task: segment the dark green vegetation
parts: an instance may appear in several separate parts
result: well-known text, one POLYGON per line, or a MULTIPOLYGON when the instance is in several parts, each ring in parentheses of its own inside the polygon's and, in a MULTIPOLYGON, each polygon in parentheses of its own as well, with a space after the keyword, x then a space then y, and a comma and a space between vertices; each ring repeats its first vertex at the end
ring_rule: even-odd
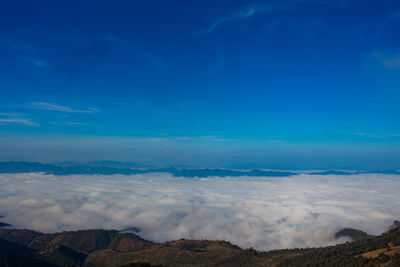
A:
POLYGON ((37 267, 41 266, 45 267, 49 266, 55 266, 47 262, 39 259, 38 258, 35 251, 26 247, 13 242, 5 241, 7 240, 0 239, 0 266, 9 267, 7 266, 14 267, 12 266, 19 267, 37 267))
POLYGON ((389 227, 390 231, 392 229, 399 228, 400 226, 400 221, 396 220, 395 220, 391 226, 389 227))
POLYGON ((345 237, 349 237, 354 241, 360 240, 364 238, 371 237, 371 236, 364 232, 356 229, 348 228, 346 228, 340 231, 335 234, 335 238, 345 237))
MULTIPOLYGON (((225 241, 191 240, 183 239, 159 244, 144 239, 133 233, 124 233, 114 230, 88 230, 65 232, 53 234, 45 234, 28 230, 16 230, 6 229, 0 230, 0 266, 84 266, 89 267, 112 266, 136 267, 159 266, 400 266, 400 228, 395 228, 380 236, 363 238, 357 241, 323 248, 287 249, 264 252, 251 249, 242 249, 237 246, 225 241)), ((358 236, 357 230, 351 229, 350 234, 356 232, 358 236)), ((346 235, 349 229, 345 229, 346 235)))
POLYGON ((398 247, 400 244, 400 229, 396 228, 380 236, 361 239, 361 240, 329 247, 307 249, 300 252, 298 256, 284 258, 278 262, 278 266, 400 266, 400 251, 398 247), (367 253, 368 251, 371 257, 362 254, 367 253))
MULTIPOLYGON (((101 163, 103 162, 95 162, 88 165, 82 165, 70 164, 59 165, 36 163, 38 162, 9 161, 11 162, 0 162, 0 173, 19 173, 42 172, 46 174, 61 175, 84 174, 88 175, 95 174, 109 175, 118 174, 129 175, 151 173, 169 173, 177 177, 197 177, 201 178, 214 176, 219 177, 224 177, 228 176, 233 177, 243 176, 258 177, 284 177, 297 175, 300 173, 287 171, 279 171, 261 170, 257 169, 249 170, 213 169, 178 169, 173 167, 167 168, 144 169, 129 167, 127 166, 136 166, 133 164, 131 165, 127 163, 109 162, 101 163)), ((353 175, 366 173, 396 174, 400 175, 400 172, 396 170, 376 171, 367 172, 363 171, 358 171, 354 172, 330 170, 330 171, 311 172, 305 174, 314 175, 353 175)))

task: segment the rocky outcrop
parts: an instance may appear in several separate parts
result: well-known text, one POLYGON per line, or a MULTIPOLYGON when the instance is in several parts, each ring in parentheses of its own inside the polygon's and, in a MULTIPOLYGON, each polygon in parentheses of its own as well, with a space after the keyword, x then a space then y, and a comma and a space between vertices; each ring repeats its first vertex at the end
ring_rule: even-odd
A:
POLYGON ((389 230, 396 229, 394 228, 399 228, 400 226, 400 221, 396 220, 395 220, 389 228, 389 230))

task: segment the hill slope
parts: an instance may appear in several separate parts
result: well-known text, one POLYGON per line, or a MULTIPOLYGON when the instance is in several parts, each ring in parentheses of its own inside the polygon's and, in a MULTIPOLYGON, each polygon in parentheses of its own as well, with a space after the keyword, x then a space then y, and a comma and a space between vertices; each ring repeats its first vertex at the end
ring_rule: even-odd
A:
POLYGON ((225 241, 193 240, 180 240, 159 244, 148 241, 133 233, 122 233, 115 230, 86 230, 47 234, 26 230, 14 230, 6 229, 0 230, 0 266, 64 266, 68 265, 77 266, 143 266, 382 266, 400 266, 400 227, 378 236, 363 238, 357 241, 328 247, 300 249, 287 249, 264 252, 251 249, 242 249, 237 246, 225 241))

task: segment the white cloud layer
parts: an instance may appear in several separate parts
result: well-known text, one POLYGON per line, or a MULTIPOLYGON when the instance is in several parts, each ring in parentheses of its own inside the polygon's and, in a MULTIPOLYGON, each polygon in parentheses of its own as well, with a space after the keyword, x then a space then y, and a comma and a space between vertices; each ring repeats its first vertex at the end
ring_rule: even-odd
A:
POLYGON ((349 176, 314 176, 302 175, 284 178, 247 177, 194 179, 178 178, 165 174, 154 174, 127 176, 121 175, 104 176, 100 175, 84 175, 56 176, 34 173, 36 174, 0 174, 0 214, 6 217, 1 219, 19 228, 28 228, 47 232, 91 228, 108 228, 121 229, 133 226, 140 228, 142 237, 155 241, 163 241, 184 238, 207 239, 223 239, 242 246, 265 250, 290 247, 301 247, 327 245, 337 242, 333 238, 334 233, 344 227, 358 228, 372 234, 379 234, 387 229, 390 223, 400 215, 399 176, 389 175, 368 174, 349 176))

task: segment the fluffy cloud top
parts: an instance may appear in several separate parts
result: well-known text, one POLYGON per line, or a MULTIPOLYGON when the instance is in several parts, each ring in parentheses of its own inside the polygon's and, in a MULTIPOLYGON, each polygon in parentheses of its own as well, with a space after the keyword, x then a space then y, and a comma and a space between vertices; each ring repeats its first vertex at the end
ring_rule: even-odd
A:
POLYGON ((228 240, 243 247, 251 247, 264 250, 280 248, 328 245, 339 241, 333 239, 334 232, 344 227, 358 228, 372 234, 378 234, 386 230, 391 221, 400 215, 400 199, 398 195, 400 180, 398 176, 390 175, 367 174, 350 176, 337 176, 333 175, 317 176, 302 175, 282 178, 247 177, 194 179, 172 177, 168 174, 152 174, 127 176, 121 175, 104 176, 98 175, 86 175, 54 176, 35 173, 31 174, 0 174, 0 215, 6 216, 3 220, 20 228, 28 228, 48 232, 88 228, 108 228, 123 229, 127 227, 139 227, 141 237, 156 241, 163 241, 184 238, 228 240))

